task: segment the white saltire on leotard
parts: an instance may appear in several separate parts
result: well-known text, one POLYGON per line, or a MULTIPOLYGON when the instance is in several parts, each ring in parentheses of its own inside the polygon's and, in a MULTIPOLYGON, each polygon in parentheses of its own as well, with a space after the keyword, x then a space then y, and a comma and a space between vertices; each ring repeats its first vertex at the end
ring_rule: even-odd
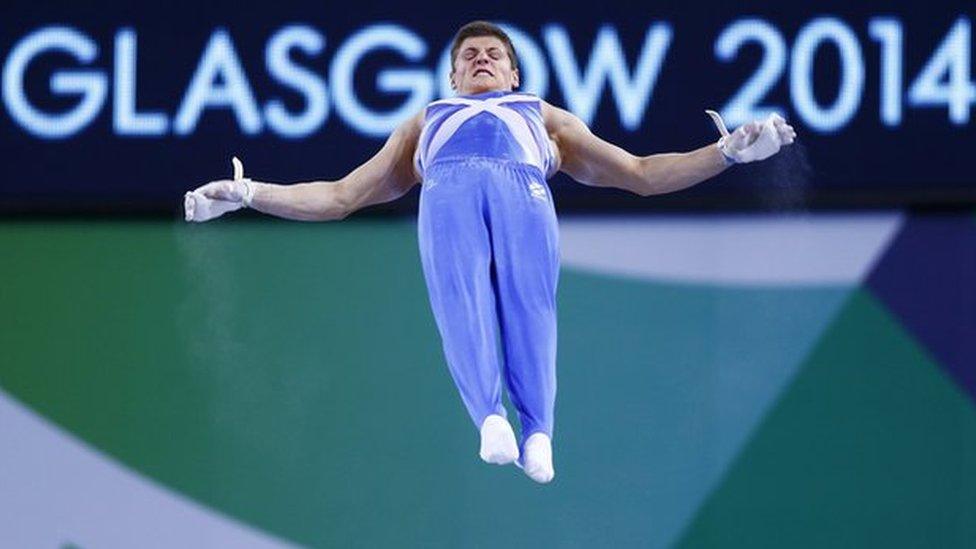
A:
POLYGON ((547 178, 556 168, 555 159, 541 113, 541 99, 531 94, 503 92, 491 92, 474 96, 449 98, 430 103, 425 112, 425 119, 414 160, 418 173, 423 177, 426 169, 435 162, 448 158, 492 158, 514 160, 537 167, 547 178), (497 139, 481 135, 487 130, 477 122, 487 122, 482 116, 491 117, 503 124, 493 124, 487 131, 493 133, 503 130, 510 138, 497 139))

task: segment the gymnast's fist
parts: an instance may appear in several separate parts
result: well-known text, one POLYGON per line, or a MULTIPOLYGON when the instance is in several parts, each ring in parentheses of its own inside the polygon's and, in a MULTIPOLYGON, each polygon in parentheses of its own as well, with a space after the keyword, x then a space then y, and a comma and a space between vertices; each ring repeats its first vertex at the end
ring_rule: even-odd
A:
POLYGON ((184 199, 185 221, 203 222, 210 220, 232 211, 248 206, 253 195, 253 188, 249 179, 243 178, 243 165, 235 156, 232 160, 234 171, 234 179, 213 181, 185 194, 184 199))
POLYGON ((719 115, 714 111, 705 111, 713 120, 721 135, 717 145, 729 163, 744 163, 763 160, 777 153, 782 146, 792 144, 796 137, 796 131, 779 115, 774 113, 769 115, 765 120, 750 122, 729 133, 719 115))

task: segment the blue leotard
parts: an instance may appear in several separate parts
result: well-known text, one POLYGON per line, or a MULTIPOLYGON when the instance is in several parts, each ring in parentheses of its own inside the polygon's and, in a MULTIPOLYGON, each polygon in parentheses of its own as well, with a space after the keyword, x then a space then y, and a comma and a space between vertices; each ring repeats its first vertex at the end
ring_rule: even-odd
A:
POLYGON ((540 98, 526 93, 491 92, 436 101, 428 106, 414 161, 423 181, 418 218, 419 246, 432 309, 441 335, 446 362, 472 420, 478 428, 488 414, 506 415, 501 400, 501 380, 503 376, 521 423, 521 440, 538 431, 552 436, 556 381, 556 291, 559 267, 558 230, 554 207, 546 178, 559 167, 542 119, 540 98), (501 357, 498 352, 498 336, 501 340, 501 357))

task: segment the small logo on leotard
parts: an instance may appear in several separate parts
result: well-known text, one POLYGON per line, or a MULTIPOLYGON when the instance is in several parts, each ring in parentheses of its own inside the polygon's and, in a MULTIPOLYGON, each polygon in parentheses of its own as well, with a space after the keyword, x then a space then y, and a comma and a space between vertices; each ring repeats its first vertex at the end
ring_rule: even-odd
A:
POLYGON ((547 200, 547 195, 546 190, 544 186, 536 182, 529 183, 529 190, 533 198, 539 199, 545 201, 547 200))

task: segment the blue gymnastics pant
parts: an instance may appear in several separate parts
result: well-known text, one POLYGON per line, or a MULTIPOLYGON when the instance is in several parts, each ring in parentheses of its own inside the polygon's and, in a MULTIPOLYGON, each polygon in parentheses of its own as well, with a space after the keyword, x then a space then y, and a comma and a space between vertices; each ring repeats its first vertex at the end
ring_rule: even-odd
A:
POLYGON ((536 431, 552 436, 556 387, 556 294, 559 268, 558 229, 554 207, 546 181, 538 168, 521 163, 483 158, 438 161, 427 168, 420 198, 418 225, 420 253, 431 305, 442 340, 446 362, 472 420, 478 428, 489 414, 507 415, 501 401, 501 381, 504 377, 511 400, 520 418, 522 442, 536 431))

